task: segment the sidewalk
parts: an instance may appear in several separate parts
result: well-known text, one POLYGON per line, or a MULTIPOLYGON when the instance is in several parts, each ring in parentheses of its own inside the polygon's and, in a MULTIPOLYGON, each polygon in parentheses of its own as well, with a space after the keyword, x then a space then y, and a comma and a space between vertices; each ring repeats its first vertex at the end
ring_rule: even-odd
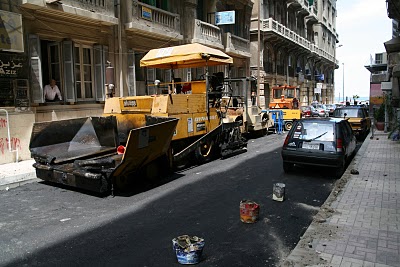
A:
POLYGON ((388 134, 375 130, 374 138, 370 140, 371 134, 367 137, 359 151, 341 178, 337 181, 336 186, 293 251, 285 261, 284 266, 321 266, 344 267, 373 266, 377 267, 390 266, 400 266, 400 143, 387 139, 388 134), (359 170, 359 175, 351 175, 351 169, 359 170))
POLYGON ((35 170, 33 166, 34 160, 29 160, 21 161, 16 163, 12 163, 4 164, 0 165, 0 190, 5 190, 7 187, 11 188, 31 182, 38 181, 40 180, 36 178, 35 170))

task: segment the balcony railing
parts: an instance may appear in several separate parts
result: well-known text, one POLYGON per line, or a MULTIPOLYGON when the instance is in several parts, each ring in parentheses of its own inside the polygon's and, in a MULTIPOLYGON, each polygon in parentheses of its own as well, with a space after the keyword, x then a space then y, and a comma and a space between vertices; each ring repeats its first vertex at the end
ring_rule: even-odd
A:
POLYGON ((106 3, 106 0, 76 0, 76 1, 91 5, 103 7, 105 7, 106 3))
POLYGON ((293 31, 287 28, 283 25, 279 23, 271 18, 264 20, 262 20, 262 31, 271 31, 282 36, 291 41, 305 48, 311 52, 316 53, 316 54, 329 60, 330 61, 335 61, 334 56, 330 54, 326 51, 320 48, 303 37, 302 37, 293 31))
POLYGON ((250 50, 250 40, 239 37, 229 32, 227 33, 226 33, 224 37, 225 51, 228 53, 232 53, 241 56, 247 57, 251 57, 250 50))
POLYGON ((113 0, 62 0, 58 6, 54 9, 48 8, 52 1, 21 0, 21 7, 25 7, 29 9, 35 10, 38 16, 46 16, 51 13, 52 16, 60 16, 60 20, 68 19, 72 20, 77 19, 81 24, 80 18, 95 21, 100 21, 106 25, 118 25, 118 19, 115 14, 115 9, 113 0), (66 15, 59 15, 64 14, 66 15))
POLYGON ((193 41, 196 42, 208 45, 222 49, 223 48, 222 41, 222 36, 220 28, 211 24, 205 22, 197 19, 195 19, 194 30, 194 36, 193 41))
MULTIPOLYGON (((150 21, 153 27, 158 28, 159 26, 159 30, 164 31, 166 30, 165 27, 171 31, 175 32, 180 33, 180 15, 163 10, 150 5, 144 4, 144 3, 133 0, 133 6, 132 14, 134 20, 138 20, 139 24, 146 24, 146 28, 150 21)), ((131 27, 136 27, 133 23, 131 27)))
POLYGON ((285 37, 290 40, 302 46, 307 49, 310 49, 310 42, 306 39, 297 34, 283 25, 279 23, 271 18, 264 20, 262 20, 262 30, 265 31, 272 31, 280 35, 285 37))

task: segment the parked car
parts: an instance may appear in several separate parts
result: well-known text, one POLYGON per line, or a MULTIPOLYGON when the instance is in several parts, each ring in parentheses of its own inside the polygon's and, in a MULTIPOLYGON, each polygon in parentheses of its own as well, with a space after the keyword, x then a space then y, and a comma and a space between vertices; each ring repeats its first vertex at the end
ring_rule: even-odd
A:
POLYGON ((300 108, 302 115, 300 116, 305 117, 312 117, 312 108, 314 107, 306 106, 301 106, 300 108))
POLYGON ((327 117, 329 116, 329 112, 326 106, 322 104, 318 104, 314 106, 316 107, 315 108, 318 112, 318 116, 321 117, 327 117))
POLYGON ((348 162, 355 153, 356 145, 356 139, 349 122, 345 119, 335 118, 304 118, 295 121, 284 142, 281 153, 283 161, 283 168, 285 172, 290 172, 294 170, 295 165, 302 165, 321 166, 334 168, 335 177, 340 178, 344 171, 348 162))
POLYGON ((311 114, 311 117, 319 117, 319 112, 314 106, 310 106, 312 116, 311 114))
POLYGON ((350 124, 357 138, 360 140, 364 139, 370 131, 371 125, 371 120, 369 116, 368 109, 363 106, 345 106, 340 108, 335 109, 333 117, 338 118, 348 118, 350 124))
POLYGON ((328 111, 330 117, 332 117, 335 109, 336 109, 336 105, 334 104, 327 104, 326 107, 328 111))

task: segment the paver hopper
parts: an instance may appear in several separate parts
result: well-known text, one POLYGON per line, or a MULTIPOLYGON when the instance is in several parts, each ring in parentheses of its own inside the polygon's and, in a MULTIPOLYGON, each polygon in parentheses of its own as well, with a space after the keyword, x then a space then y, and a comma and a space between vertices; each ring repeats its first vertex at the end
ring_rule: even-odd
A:
POLYGON ((102 193, 113 189, 114 185, 118 186, 126 184, 119 181, 118 177, 129 177, 129 179, 138 179, 135 173, 138 169, 166 154, 178 119, 157 117, 140 114, 140 120, 144 122, 142 126, 131 129, 125 134, 118 126, 116 116, 92 117, 38 123, 34 123, 30 144, 31 155, 35 160, 36 176, 43 180, 57 183, 102 193), (126 149, 120 154, 116 151, 120 144, 126 145, 126 149), (120 136, 128 136, 126 144, 121 142, 120 136))

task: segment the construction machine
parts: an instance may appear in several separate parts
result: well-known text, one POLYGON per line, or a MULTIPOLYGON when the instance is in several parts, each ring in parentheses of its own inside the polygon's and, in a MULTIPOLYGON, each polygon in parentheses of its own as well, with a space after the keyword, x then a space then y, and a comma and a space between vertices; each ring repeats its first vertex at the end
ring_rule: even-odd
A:
POLYGON ((283 85, 283 86, 272 87, 273 101, 269 105, 269 110, 282 110, 283 114, 283 126, 286 131, 290 130, 293 124, 293 121, 301 118, 301 111, 299 108, 299 102, 297 97, 298 95, 298 90, 296 86, 283 85))
MULTIPOLYGON (((247 143, 242 134, 251 129, 261 129, 271 126, 271 122, 248 114, 250 93, 248 89, 251 78, 244 78, 215 80, 215 75, 208 74, 208 67, 231 64, 233 59, 221 51, 198 44, 188 44, 179 46, 150 50, 141 61, 141 67, 172 69, 206 67, 203 79, 178 84, 173 77, 167 85, 169 89, 168 93, 142 96, 112 97, 105 99, 104 116, 36 123, 34 124, 30 143, 31 156, 35 159, 36 176, 43 180, 101 193, 125 189, 133 182, 139 180, 154 180, 176 167, 186 165, 190 160, 200 164, 218 157, 227 157, 233 154, 247 151, 247 143), (186 94, 176 92, 177 86, 188 89, 186 94), (242 84, 233 89, 232 83, 242 84)), ((161 86, 158 82, 147 86, 161 86)))

